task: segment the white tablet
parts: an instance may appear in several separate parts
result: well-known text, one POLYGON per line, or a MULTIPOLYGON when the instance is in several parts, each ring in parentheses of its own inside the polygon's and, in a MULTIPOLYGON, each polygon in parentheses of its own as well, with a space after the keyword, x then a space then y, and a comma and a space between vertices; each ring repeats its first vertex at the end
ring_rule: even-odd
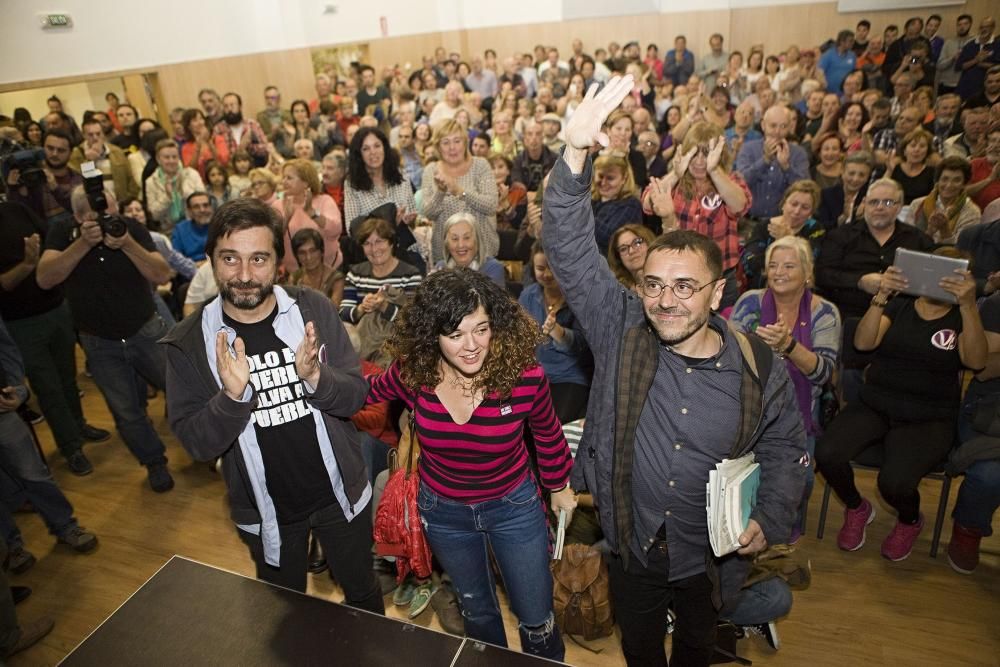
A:
POLYGON ((968 259, 959 259, 935 255, 927 253, 898 248, 896 251, 894 264, 905 276, 908 282, 908 286, 902 293, 918 296, 922 296, 939 301, 956 304, 958 299, 952 294, 942 289, 939 285, 940 280, 945 276, 955 277, 955 270, 968 271, 968 259))

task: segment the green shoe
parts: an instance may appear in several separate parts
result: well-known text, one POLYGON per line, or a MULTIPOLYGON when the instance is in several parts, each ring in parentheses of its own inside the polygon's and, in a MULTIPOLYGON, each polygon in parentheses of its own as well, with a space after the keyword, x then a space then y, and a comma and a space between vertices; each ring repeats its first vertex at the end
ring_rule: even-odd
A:
POLYGON ((406 578, 396 589, 393 595, 393 603, 398 606, 406 606, 410 604, 414 598, 415 588, 411 578, 406 578))
POLYGON ((420 585, 414 591, 410 605, 409 614, 409 618, 413 619, 420 615, 428 606, 434 594, 437 590, 429 580, 428 582, 420 585))

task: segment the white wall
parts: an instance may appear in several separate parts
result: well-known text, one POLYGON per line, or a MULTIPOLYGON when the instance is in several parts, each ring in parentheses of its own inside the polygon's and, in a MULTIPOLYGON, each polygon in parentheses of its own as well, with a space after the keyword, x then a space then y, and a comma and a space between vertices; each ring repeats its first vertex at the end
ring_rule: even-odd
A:
MULTIPOLYGON (((380 17, 386 17, 390 36, 518 24, 555 22, 567 19, 562 0, 141 0, 130 4, 115 0, 62 0, 42 3, 37 0, 3 0, 4 35, 0 45, 0 84, 122 70, 217 57, 377 39, 381 36, 380 17), (75 26, 62 30, 41 30, 38 15, 47 12, 70 13, 75 26), (323 14, 326 5, 336 5, 336 14, 323 14)), ((644 0, 663 13, 669 13, 794 2, 816 2, 821 0, 644 0)), ((628 13, 617 9, 613 2, 606 3, 608 15, 628 13)))
POLYGON ((80 121, 85 110, 92 109, 106 109, 105 96, 107 92, 115 92, 123 102, 126 98, 121 78, 117 78, 90 80, 83 82, 0 93, 0 114, 12 116, 14 108, 23 107, 29 110, 35 119, 39 119, 48 113, 47 100, 53 94, 59 97, 63 104, 65 111, 80 121))

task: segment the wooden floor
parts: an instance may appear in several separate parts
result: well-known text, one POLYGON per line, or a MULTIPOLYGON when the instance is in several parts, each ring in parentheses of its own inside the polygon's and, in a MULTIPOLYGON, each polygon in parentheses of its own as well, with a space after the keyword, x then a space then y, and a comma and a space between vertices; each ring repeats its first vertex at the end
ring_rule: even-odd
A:
MULTIPOLYGON (((81 524, 100 536, 100 547, 88 556, 55 546, 39 517, 29 514, 16 515, 27 545, 39 562, 26 574, 11 577, 12 583, 31 586, 35 594, 16 609, 23 622, 47 613, 56 620, 55 630, 40 644, 9 661, 12 666, 56 664, 151 576, 171 555, 177 554, 250 576, 253 566, 228 517, 222 480, 203 464, 193 464, 170 433, 163 417, 162 397, 153 401, 149 410, 167 445, 177 488, 161 496, 149 490, 144 473, 116 435, 110 442, 86 446, 96 472, 84 478, 73 477, 56 451, 47 425, 36 427, 57 480, 74 505, 81 524)), ((983 562, 973 576, 959 576, 948 567, 944 551, 952 525, 948 519, 938 559, 929 559, 930 526, 926 528, 909 560, 893 564, 879 557, 878 547, 893 523, 884 507, 870 528, 867 545, 858 553, 839 552, 834 543, 842 509, 833 503, 826 540, 804 537, 799 546, 812 562, 813 581, 810 589, 796 593, 792 614, 778 623, 783 647, 776 654, 758 639, 740 641, 740 652, 758 664, 787 666, 854 665, 981 665, 1000 666, 1000 533, 983 542, 983 562)), ((610 667, 624 664, 616 637, 593 643, 604 650, 597 656, 567 642, 567 659, 571 664, 610 667)), ((91 381, 81 376, 85 413, 92 424, 112 429, 111 417, 91 381)), ((311 576, 310 593, 335 600, 342 598, 325 575, 311 576)), ((924 512, 933 512, 941 484, 931 481, 922 487, 924 512)), ((809 524, 814 532, 823 486, 818 480, 810 510, 809 524)), ((859 473, 860 488, 871 498, 873 483, 869 473, 859 473)), ((430 607, 416 622, 439 628, 430 607)), ((508 636, 516 647, 516 623, 507 615, 508 636)), ((205 656, 205 663, 225 664, 225 656, 205 656)), ((388 598, 389 614, 401 615, 388 598)), ((410 664, 401 655, 399 665, 410 664)))

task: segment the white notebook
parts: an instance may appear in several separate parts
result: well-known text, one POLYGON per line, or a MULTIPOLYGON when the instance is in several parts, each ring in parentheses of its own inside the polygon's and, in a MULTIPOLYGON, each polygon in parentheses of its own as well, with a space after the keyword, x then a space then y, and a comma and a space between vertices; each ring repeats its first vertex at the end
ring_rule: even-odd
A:
POLYGON ((706 506, 709 537, 714 554, 720 557, 741 548, 738 539, 746 528, 755 505, 760 479, 760 469, 752 452, 737 459, 725 459, 716 465, 716 469, 710 471, 708 484, 706 486, 706 506))

